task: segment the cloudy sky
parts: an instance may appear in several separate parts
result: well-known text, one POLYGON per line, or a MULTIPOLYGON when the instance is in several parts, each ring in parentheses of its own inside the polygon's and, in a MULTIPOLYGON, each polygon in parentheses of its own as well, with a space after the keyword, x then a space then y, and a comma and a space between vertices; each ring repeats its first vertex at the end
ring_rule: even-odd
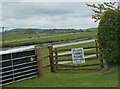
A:
POLYGON ((86 6, 86 2, 4 2, 1 4, 2 8, 2 25, 8 28, 23 28, 27 27, 38 28, 74 28, 78 29, 83 28, 97 27, 98 23, 95 23, 94 20, 91 19, 92 11, 92 9, 86 6))

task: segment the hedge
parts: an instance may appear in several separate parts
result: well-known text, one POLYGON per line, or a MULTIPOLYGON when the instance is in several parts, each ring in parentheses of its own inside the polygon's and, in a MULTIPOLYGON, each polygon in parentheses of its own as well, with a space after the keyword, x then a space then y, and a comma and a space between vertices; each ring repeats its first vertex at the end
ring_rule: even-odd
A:
POLYGON ((120 63, 120 56, 119 58, 120 54, 119 55, 120 51, 120 41, 119 43, 120 37, 120 11, 118 10, 111 10, 106 12, 102 15, 102 16, 99 23, 98 30, 98 40, 101 47, 102 48, 101 51, 103 55, 103 57, 106 61, 106 63, 111 65, 120 63))

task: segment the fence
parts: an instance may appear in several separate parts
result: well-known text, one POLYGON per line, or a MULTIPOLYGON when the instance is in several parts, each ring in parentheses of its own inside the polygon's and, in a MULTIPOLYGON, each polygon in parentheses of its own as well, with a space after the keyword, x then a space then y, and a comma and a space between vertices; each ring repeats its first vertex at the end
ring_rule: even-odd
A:
POLYGON ((72 59, 60 59, 59 57, 67 56, 71 56, 71 52, 70 54, 71 49, 61 50, 56 49, 58 48, 53 48, 53 46, 52 45, 48 46, 49 50, 50 57, 49 55, 50 62, 51 72, 55 72, 59 69, 84 69, 91 70, 89 69, 96 70, 96 69, 99 70, 104 67, 103 58, 102 60, 102 55, 99 51, 99 45, 97 41, 98 40, 95 40, 96 46, 86 47, 82 48, 85 50, 94 49, 96 49, 96 52, 92 52, 86 53, 84 54, 88 56, 86 59, 85 57, 86 62, 88 59, 89 61, 92 60, 98 60, 99 63, 87 64, 81 65, 80 63, 79 65, 71 64, 69 63, 72 62, 72 59), (100 68, 83 68, 86 67, 95 66, 99 65, 100 65, 100 68), (95 55, 97 56, 89 57, 89 56, 90 55, 95 55), (61 63, 59 62, 67 62, 65 63, 59 64, 61 63), (64 52, 64 53, 60 55, 61 54, 58 54, 62 52, 64 52))
POLYGON ((40 52, 38 47, 33 48, 32 46, 33 49, 27 48, 26 51, 23 47, 22 50, 18 48, 17 50, 10 50, 6 52, 7 51, 2 52, 0 56, 1 56, 0 64, 3 65, 0 68, 0 86, 2 86, 12 83, 28 79, 33 78, 39 76, 39 78, 43 77, 42 70, 41 60, 39 60, 40 58, 39 52, 40 52))
POLYGON ((91 55, 95 55, 95 56, 91 58, 89 57, 85 58, 86 62, 88 59, 89 61, 94 60, 96 60, 100 62, 98 63, 88 64, 80 65, 82 64, 78 65, 70 64, 69 62, 72 62, 72 59, 66 58, 68 59, 60 59, 60 57, 67 56, 71 56, 71 52, 70 54, 71 49, 59 50, 57 49, 59 48, 53 48, 53 46, 52 45, 48 46, 49 52, 49 54, 43 56, 41 53, 42 50, 43 49, 38 46, 32 47, 28 47, 27 49, 23 48, 22 47, 22 51, 19 49, 15 51, 11 51, 6 53, 0 53, 0 55, 2 58, 2 60, 0 60, 0 64, 2 64, 2 66, 0 66, 0 86, 1 86, 12 83, 28 79, 33 78, 38 76, 39 78, 43 78, 43 68, 47 68, 50 67, 51 71, 51 72, 55 72, 60 69, 92 69, 96 69, 94 68, 82 68, 85 67, 94 66, 99 65, 101 67, 98 69, 102 69, 104 67, 103 58, 102 60, 102 55, 99 51, 100 48, 98 43, 96 39, 95 44, 96 42, 96 46, 86 47, 84 47, 84 51, 86 49, 90 49, 94 48, 96 51, 97 52, 92 52, 86 53, 84 54, 88 56, 91 55), (49 59, 49 61, 46 65, 42 64, 44 59, 46 62, 47 60, 45 59, 49 59), (69 63, 64 63, 60 64, 60 62, 66 62, 66 61, 69 63), (63 54, 59 54, 59 52, 61 53, 63 53, 63 54), (66 52, 67 50, 67 53, 64 53, 63 52, 66 52))

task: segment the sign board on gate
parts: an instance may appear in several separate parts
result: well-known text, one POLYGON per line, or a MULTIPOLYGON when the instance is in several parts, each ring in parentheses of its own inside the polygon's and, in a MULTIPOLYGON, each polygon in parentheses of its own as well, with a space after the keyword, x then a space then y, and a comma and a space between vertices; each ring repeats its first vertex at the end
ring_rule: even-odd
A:
POLYGON ((73 64, 78 64, 85 63, 84 53, 83 48, 75 48, 71 50, 72 52, 72 60, 73 64))

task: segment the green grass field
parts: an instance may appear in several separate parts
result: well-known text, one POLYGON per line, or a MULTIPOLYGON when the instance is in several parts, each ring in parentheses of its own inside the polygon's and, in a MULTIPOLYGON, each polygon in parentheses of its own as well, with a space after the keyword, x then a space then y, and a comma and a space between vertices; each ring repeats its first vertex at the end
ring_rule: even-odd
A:
POLYGON ((74 37, 73 38, 77 38, 78 36, 78 38, 81 37, 96 37, 96 32, 79 32, 81 33, 76 33, 70 34, 72 33, 65 34, 64 32, 63 34, 57 33, 53 34, 55 33, 49 34, 50 33, 44 34, 5 34, 4 37, 5 42, 8 41, 19 40, 33 38, 31 39, 39 38, 37 39, 42 39, 42 37, 50 38, 47 36, 53 36, 57 37, 55 36, 60 37, 58 36, 63 37, 65 38, 69 36, 69 38, 70 36, 72 40, 72 37, 72 36, 76 36, 74 37), (81 36, 79 36, 79 35, 80 35, 81 36))
POLYGON ((115 67, 109 70, 104 72, 98 71, 94 71, 78 70, 62 70, 56 73, 51 73, 49 69, 45 69, 44 72, 44 77, 43 79, 35 78, 19 82, 9 85, 5 86, 8 87, 118 87, 118 71, 117 67, 115 67))
POLYGON ((96 38, 97 32, 79 32, 81 33, 73 34, 63 35, 61 34, 63 36, 57 36, 60 35, 60 34, 43 34, 45 35, 39 34, 33 34, 29 35, 25 34, 27 35, 24 34, 18 35, 19 34, 15 35, 8 35, 4 36, 4 42, 5 40, 4 45, 6 47, 21 46, 30 45, 37 44, 48 43, 62 41, 73 40, 85 38, 96 38), (55 36, 53 37, 47 37, 49 36, 55 36), (44 37, 46 38, 43 38, 44 37))

